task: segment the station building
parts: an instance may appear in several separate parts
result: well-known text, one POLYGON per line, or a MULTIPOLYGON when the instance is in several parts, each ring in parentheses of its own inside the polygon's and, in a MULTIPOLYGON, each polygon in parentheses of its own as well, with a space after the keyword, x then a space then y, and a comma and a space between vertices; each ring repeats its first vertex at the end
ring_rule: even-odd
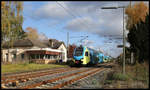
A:
POLYGON ((38 40, 24 39, 21 40, 18 40, 14 42, 12 46, 14 48, 9 48, 8 50, 8 44, 6 43, 4 43, 3 47, 2 45, 2 49, 1 53, 2 55, 1 59, 2 57, 2 62, 23 62, 28 61, 30 62, 43 64, 54 63, 58 61, 65 62, 67 61, 67 48, 64 43, 64 42, 56 40, 57 39, 50 39, 46 42, 42 42, 38 40))

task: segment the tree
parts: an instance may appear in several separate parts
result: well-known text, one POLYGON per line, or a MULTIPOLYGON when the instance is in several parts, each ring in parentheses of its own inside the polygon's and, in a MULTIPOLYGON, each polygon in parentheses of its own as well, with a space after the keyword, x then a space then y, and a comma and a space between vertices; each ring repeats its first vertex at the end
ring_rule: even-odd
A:
POLYGON ((48 37, 43 33, 38 33, 37 29, 31 27, 27 27, 26 30, 27 31, 26 34, 28 39, 37 40, 38 40, 44 43, 48 43, 48 37))
MULTIPOLYGON (((2 36, 1 34, 2 39, 0 40, 2 40, 2 44, 1 47, 3 47, 3 43, 6 43, 6 41, 9 47, 10 47, 14 46, 13 45, 14 40, 19 39, 20 39, 20 36, 23 35, 24 35, 22 27, 23 21, 23 7, 22 2, 12 1, 14 2, 10 1, 2 1, 1 4, 2 4, 1 9, 1 28, 2 36)), ((10 51, 8 47, 8 58, 10 57, 10 53, 9 51, 10 51)), ((8 62, 10 60, 9 58, 8 62)))
POLYGON ((128 8, 126 8, 125 12, 127 16, 127 26, 126 27, 129 31, 130 29, 131 28, 139 22, 140 22, 141 19, 144 23, 145 22, 145 18, 147 13, 149 13, 149 11, 148 7, 145 3, 141 2, 140 3, 136 3, 132 6, 128 6, 128 8))
POLYGON ((2 38, 2 43, 6 42, 6 40, 11 47, 12 45, 14 40, 19 39, 20 39, 21 35, 25 36, 24 35, 23 31, 24 32, 22 28, 23 20, 23 5, 22 5, 23 3, 22 2, 12 1, 14 2, 10 1, 2 1, 1 12, 2 13, 1 15, 2 19, 1 20, 2 24, 1 22, 2 28, 1 26, 2 38))
POLYGON ((32 39, 36 40, 39 39, 39 35, 38 34, 37 29, 31 27, 27 27, 26 29, 27 33, 26 31, 27 37, 28 39, 32 39))
POLYGON ((145 22, 142 21, 144 20, 142 20, 135 25, 131 28, 130 29, 128 35, 128 42, 130 43, 130 47, 132 51, 136 54, 135 56, 137 57, 135 58, 139 60, 139 62, 143 62, 144 60, 148 60, 149 58, 148 59, 149 53, 149 16, 147 13, 147 16, 145 18, 145 22))

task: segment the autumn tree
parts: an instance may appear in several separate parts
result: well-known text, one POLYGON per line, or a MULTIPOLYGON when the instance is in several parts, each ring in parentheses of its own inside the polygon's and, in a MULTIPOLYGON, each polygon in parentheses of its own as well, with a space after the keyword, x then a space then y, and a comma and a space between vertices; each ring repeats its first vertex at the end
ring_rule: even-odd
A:
POLYGON ((148 60, 149 58, 149 15, 147 14, 145 21, 144 23, 141 19, 140 23, 139 21, 136 26, 134 25, 130 30, 128 34, 128 41, 130 44, 131 51, 135 53, 135 57, 139 62, 143 62, 144 60, 148 60))
POLYGON ((126 9, 125 12, 127 16, 126 19, 127 19, 127 23, 126 28, 129 30, 135 25, 139 22, 140 22, 141 19, 144 23, 145 22, 145 18, 147 14, 148 12, 149 14, 149 11, 148 6, 143 2, 139 2, 141 3, 136 3, 132 6, 129 5, 126 9))
POLYGON ((149 29, 148 31, 149 27, 149 20, 148 22, 149 14, 148 7, 145 3, 141 2, 140 3, 136 3, 132 6, 129 6, 127 7, 125 12, 127 16, 127 23, 126 27, 129 31, 127 39, 130 44, 130 51, 133 52, 134 52, 135 60, 139 60, 137 61, 142 62, 145 60, 148 60, 149 48, 149 40, 148 42, 149 37, 148 35, 149 29))
MULTIPOLYGON (((1 32, 2 32, 1 36, 1 40, 2 42, 1 47, 3 47, 3 44, 6 43, 7 43, 8 47, 8 59, 10 56, 10 46, 12 49, 13 45, 13 42, 16 40, 22 38, 20 39, 24 38, 21 36, 24 35, 24 32, 22 28, 23 20, 23 4, 22 2, 12 1, 2 1, 1 4, 1 32)), ((9 59, 8 60, 9 62, 9 59)))
POLYGON ((18 39, 23 38, 22 35, 24 35, 24 32, 22 28, 23 20, 23 4, 22 2, 12 1, 2 1, 1 4, 2 4, 1 7, 1 25, 2 39, 2 43, 4 42, 8 42, 9 45, 12 46, 14 40, 18 39))
POLYGON ((37 40, 42 41, 40 42, 48 43, 48 37, 43 33, 38 33, 37 29, 31 27, 27 27, 26 30, 26 34, 28 39, 37 40))
POLYGON ((31 27, 27 27, 26 29, 27 33, 26 31, 27 37, 29 39, 35 39, 35 40, 39 38, 38 34, 37 29, 31 27))

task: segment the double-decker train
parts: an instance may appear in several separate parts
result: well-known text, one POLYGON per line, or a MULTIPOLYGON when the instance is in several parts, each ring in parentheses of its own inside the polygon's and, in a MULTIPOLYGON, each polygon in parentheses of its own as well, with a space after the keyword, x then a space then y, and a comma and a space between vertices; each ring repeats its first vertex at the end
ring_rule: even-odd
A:
POLYGON ((102 52, 99 52, 93 49, 89 48, 85 46, 78 46, 80 47, 76 47, 73 54, 73 61, 75 65, 95 65, 99 63, 109 62, 108 61, 110 60, 109 56, 105 56, 102 52))

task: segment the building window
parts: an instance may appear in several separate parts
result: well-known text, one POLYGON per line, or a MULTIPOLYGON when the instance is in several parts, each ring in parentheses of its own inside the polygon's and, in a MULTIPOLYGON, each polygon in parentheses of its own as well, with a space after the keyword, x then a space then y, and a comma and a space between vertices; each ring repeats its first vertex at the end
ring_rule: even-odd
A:
POLYGON ((54 56, 50 55, 50 59, 53 59, 53 57, 54 56))
POLYGON ((48 54, 46 54, 46 59, 48 59, 48 54))
POLYGON ((31 54, 31 59, 35 59, 35 55, 33 54, 31 54))
POLYGON ((16 54, 13 54, 13 58, 16 59, 16 54))
POLYGON ((40 54, 40 59, 44 59, 44 55, 42 54, 40 54))
POLYGON ((88 56, 88 52, 85 52, 85 56, 88 56))
POLYGON ((6 61, 8 61, 8 53, 6 53, 6 61))
POLYGON ((49 55, 47 55, 47 59, 49 59, 49 55))
POLYGON ((24 59, 24 54, 21 54, 21 58, 24 59))
POLYGON ((56 55, 54 55, 53 58, 56 59, 56 55))
POLYGON ((36 59, 40 59, 40 55, 38 54, 36 54, 36 59))

